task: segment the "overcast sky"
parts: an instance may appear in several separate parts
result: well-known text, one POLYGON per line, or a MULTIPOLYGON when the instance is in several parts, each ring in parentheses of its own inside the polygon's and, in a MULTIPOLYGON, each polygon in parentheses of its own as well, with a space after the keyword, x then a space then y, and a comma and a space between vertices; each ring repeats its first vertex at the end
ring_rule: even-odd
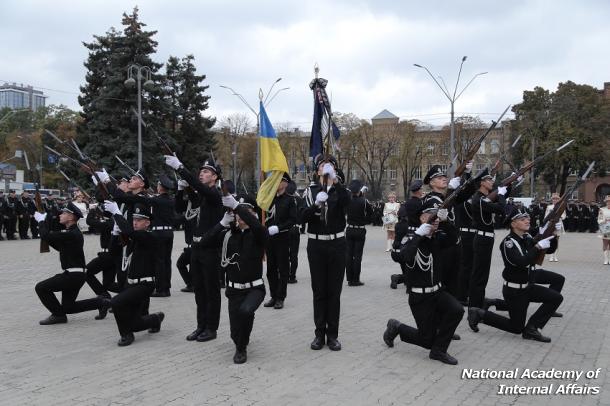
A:
POLYGON ((218 86, 226 85, 237 89, 256 108, 258 88, 266 90, 277 77, 283 78, 276 88, 291 87, 278 95, 268 109, 271 121, 309 128, 313 109, 311 92, 308 87, 316 61, 321 66, 320 76, 329 80, 328 89, 335 111, 353 113, 362 118, 370 118, 385 108, 404 119, 417 118, 438 126, 449 121, 449 102, 425 71, 414 67, 414 62, 426 66, 453 88, 462 56, 469 56, 463 68, 460 88, 479 72, 489 72, 475 80, 456 102, 456 114, 477 114, 489 121, 508 105, 520 102, 523 91, 539 86, 554 90, 559 82, 570 80, 600 88, 610 79, 610 54, 607 49, 610 38, 610 1, 546 1, 439 1, 417 2, 395 1, 203 1, 141 1, 132 3, 122 0, 0 1, 0 49, 2 53, 0 80, 28 84, 45 89, 49 104, 64 104, 78 110, 78 86, 84 83, 86 50, 81 43, 120 25, 122 12, 139 5, 141 18, 149 30, 157 30, 158 51, 155 60, 164 63, 170 54, 179 57, 193 53, 200 74, 206 74, 211 98, 209 114, 221 118, 231 113, 247 111, 237 98, 218 86))

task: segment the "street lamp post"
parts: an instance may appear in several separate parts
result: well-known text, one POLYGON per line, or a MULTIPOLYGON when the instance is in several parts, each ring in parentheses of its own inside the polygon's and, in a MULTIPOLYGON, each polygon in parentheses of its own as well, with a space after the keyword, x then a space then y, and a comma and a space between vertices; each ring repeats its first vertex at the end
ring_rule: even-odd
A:
MULTIPOLYGON (((414 64, 414 66, 425 70, 433 80, 450 102, 451 111, 450 114, 450 156, 452 161, 456 154, 455 143, 455 126, 454 107, 455 103, 463 93, 477 77, 489 73, 487 72, 476 73, 458 94, 457 91, 461 75, 463 64, 466 60, 468 56, 464 56, 461 61, 458 74, 453 93, 451 94, 444 81, 439 75, 439 77, 444 86, 443 87, 426 66, 418 64, 414 64)), ((452 173, 447 175, 453 176, 452 173)))
MULTIPOLYGON (((257 128, 256 135, 257 133, 256 142, 256 163, 257 169, 260 168, 260 150, 259 141, 260 119, 259 114, 247 101, 241 94, 236 92, 233 88, 223 85, 218 85, 222 88, 226 89, 231 92, 231 94, 239 98, 242 103, 256 116, 257 128)), ((270 98, 274 86, 283 79, 280 77, 273 82, 268 91, 266 95, 263 100, 263 96, 262 90, 259 89, 259 99, 261 100, 266 108, 280 92, 290 89, 289 87, 282 88, 277 90, 270 98)), ((260 176, 256 176, 256 180, 257 190, 260 186, 260 176)), ((235 160, 236 150, 233 154, 235 160)))
POLYGON ((131 88, 137 84, 137 91, 138 99, 137 97, 138 112, 137 110, 138 118, 138 172, 142 167, 142 134, 141 136, 142 128, 142 108, 141 104, 142 94, 142 86, 141 81, 144 77, 146 79, 143 85, 145 89, 149 89, 154 84, 151 79, 151 69, 146 66, 142 66, 135 64, 133 64, 128 67, 128 79, 126 79, 124 83, 126 87, 131 88))

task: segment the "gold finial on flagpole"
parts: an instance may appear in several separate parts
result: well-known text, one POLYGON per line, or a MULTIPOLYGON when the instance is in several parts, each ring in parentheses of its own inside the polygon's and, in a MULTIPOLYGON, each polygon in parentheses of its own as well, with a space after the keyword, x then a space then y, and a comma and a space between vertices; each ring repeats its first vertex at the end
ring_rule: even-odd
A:
POLYGON ((318 64, 317 61, 314 65, 315 78, 317 79, 318 77, 319 71, 320 69, 318 64))

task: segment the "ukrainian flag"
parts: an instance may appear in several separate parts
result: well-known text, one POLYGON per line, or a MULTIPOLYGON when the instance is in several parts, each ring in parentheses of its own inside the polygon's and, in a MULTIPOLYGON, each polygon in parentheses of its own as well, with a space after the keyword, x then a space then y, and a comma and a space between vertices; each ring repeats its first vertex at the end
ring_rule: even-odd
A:
POLYGON ((261 101, 259 113, 259 136, 260 152, 261 170, 266 173, 266 179, 261 185, 257 195, 257 203, 263 210, 268 211, 275 196, 283 174, 288 172, 288 167, 287 162, 280 145, 278 139, 261 101))

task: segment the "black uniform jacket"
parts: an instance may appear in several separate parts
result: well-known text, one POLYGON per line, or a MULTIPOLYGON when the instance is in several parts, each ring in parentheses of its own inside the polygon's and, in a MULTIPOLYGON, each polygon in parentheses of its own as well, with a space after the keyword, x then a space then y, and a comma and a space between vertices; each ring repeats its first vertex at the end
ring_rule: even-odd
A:
POLYGON ((324 188, 319 184, 311 184, 306 191, 306 205, 301 212, 301 223, 307 223, 307 229, 308 233, 317 234, 335 234, 343 232, 346 226, 346 214, 347 208, 351 199, 349 192, 339 181, 327 189, 328 199, 325 204, 325 210, 315 204, 316 196, 324 188))
POLYGON ((275 196, 268 212, 265 222, 265 226, 268 228, 274 225, 279 228, 280 233, 289 231, 297 222, 297 206, 294 197, 287 195, 285 193, 279 196, 275 196))
MULTIPOLYGON (((540 251, 531 235, 527 233, 520 237, 515 233, 511 231, 502 241, 499 246, 504 264, 504 269, 502 275, 505 280, 509 282, 523 284, 528 283, 530 271, 534 269, 537 256, 540 251)), ((554 252, 557 247, 557 240, 555 238, 551 240, 551 246, 547 252, 550 253, 554 252)))
POLYGON ((65 270, 69 268, 85 268, 85 258, 83 250, 84 242, 83 236, 76 223, 67 229, 59 231, 50 231, 49 226, 50 219, 39 223, 39 229, 40 237, 48 242, 50 246, 59 252, 61 267, 65 270))
POLYGON ((136 279, 146 277, 154 277, 156 273, 155 269, 157 254, 157 240, 154 234, 147 230, 134 230, 131 224, 121 215, 116 214, 112 217, 120 229, 122 234, 128 236, 129 240, 126 251, 126 256, 129 262, 127 270, 127 277, 130 279, 136 279))

